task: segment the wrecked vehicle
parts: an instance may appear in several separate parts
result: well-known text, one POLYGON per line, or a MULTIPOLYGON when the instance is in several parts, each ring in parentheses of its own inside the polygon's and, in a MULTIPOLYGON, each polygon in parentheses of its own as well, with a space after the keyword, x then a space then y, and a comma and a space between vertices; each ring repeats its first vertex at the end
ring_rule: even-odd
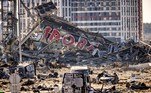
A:
POLYGON ((90 71, 90 69, 86 66, 72 66, 70 70, 70 73, 65 73, 63 79, 62 86, 63 84, 62 89, 62 93, 93 93, 93 89, 91 88, 90 75, 89 77, 90 71))
POLYGON ((62 93, 93 93, 93 90, 91 90, 90 82, 88 81, 87 80, 86 74, 85 76, 83 73, 65 73, 63 78, 62 87, 62 91, 61 89, 62 93))

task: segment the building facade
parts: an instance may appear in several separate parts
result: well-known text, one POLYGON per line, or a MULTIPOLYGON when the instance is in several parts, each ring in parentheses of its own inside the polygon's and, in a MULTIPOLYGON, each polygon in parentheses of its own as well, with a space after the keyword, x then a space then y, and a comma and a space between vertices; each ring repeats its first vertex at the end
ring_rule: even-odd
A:
POLYGON ((78 27, 86 29, 95 33, 100 33, 107 38, 114 41, 122 42, 130 38, 134 39, 135 41, 142 40, 143 35, 141 34, 143 33, 142 28, 142 0, 53 0, 54 3, 56 3, 58 8, 57 15, 64 18, 69 21, 70 21, 78 26, 78 27))
MULTIPOLYGON (((73 23, 79 27, 95 33, 100 33, 105 37, 108 39, 115 41, 121 42, 127 40, 125 39, 131 38, 135 40, 135 41, 142 40, 143 35, 142 24, 142 0, 52 0, 54 2, 57 6, 57 15, 73 23)), ((22 33, 22 37, 26 36, 27 35, 29 30, 32 26, 34 22, 32 20, 29 16, 25 9, 21 4, 20 7, 20 19, 21 24, 20 28, 22 33)), ((27 0, 23 0, 25 5, 30 9, 31 13, 35 14, 34 13, 34 11, 32 8, 38 5, 51 1, 51 0, 27 0)))
POLYGON ((7 37, 9 33, 11 33, 15 36, 17 36, 17 20, 15 16, 16 16, 16 10, 15 12, 16 6, 16 0, 1 0, 0 3, 0 22, 1 20, 0 24, 1 28, 0 29, 1 29, 0 34, 0 38, 3 39, 7 37))
MULTIPOLYGON (((22 37, 21 35, 22 38, 26 36, 28 34, 29 30, 30 29, 31 29, 34 23, 34 22, 29 15, 21 3, 20 6, 20 27, 22 34, 21 33, 22 37)), ((24 2, 25 6, 29 8, 31 13, 34 15, 35 14, 35 10, 33 8, 44 3, 50 2, 52 0, 21 0, 24 2)), ((35 29, 38 30, 39 30, 39 28, 35 29)))

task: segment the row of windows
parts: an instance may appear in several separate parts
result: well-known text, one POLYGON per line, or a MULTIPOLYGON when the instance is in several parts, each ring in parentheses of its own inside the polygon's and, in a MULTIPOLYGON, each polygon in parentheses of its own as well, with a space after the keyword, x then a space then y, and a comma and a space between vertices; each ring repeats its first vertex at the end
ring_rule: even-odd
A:
MULTIPOLYGON (((121 33, 113 32, 109 33, 105 32, 107 33, 100 33, 104 36, 121 36, 121 35, 121 33)), ((129 38, 131 36, 135 37, 136 34, 134 33, 129 32, 122 34, 123 35, 125 36, 125 38, 129 38)))
POLYGON ((100 33, 104 36, 121 36, 121 33, 115 33, 111 32, 113 33, 100 33))
POLYGON ((131 26, 131 28, 127 28, 125 25, 123 28, 122 26, 122 30, 132 31, 130 30, 134 31, 137 31, 137 26, 131 26))
POLYGON ((93 2, 90 2, 86 1, 88 2, 82 1, 83 2, 79 1, 75 1, 77 2, 73 2, 72 1, 71 6, 75 7, 79 6, 77 7, 83 6, 87 7, 88 6, 119 6, 120 4, 120 2, 114 2, 116 1, 113 2, 109 1, 111 2, 106 1, 108 2, 103 1, 101 2, 96 1, 98 2, 91 1, 93 2))
POLYGON ((111 27, 113 28, 109 27, 111 28, 107 27, 103 27, 105 28, 89 28, 90 31, 120 31, 122 29, 119 27, 111 27))
POLYGON ((72 7, 72 11, 94 11, 107 10, 120 10, 120 7, 100 7, 97 6, 93 7, 72 7))
POLYGON ((99 2, 111 1, 120 1, 118 0, 70 0, 73 2, 77 2, 77 1, 81 2, 85 1, 90 2, 90 1, 94 2, 101 1, 99 2))
POLYGON ((114 16, 116 17, 112 16, 113 17, 109 16, 111 17, 101 16, 71 16, 73 22, 74 21, 88 21, 101 20, 120 20, 120 16, 114 16))
POLYGON ((121 3, 122 1, 122 5, 129 5, 133 6, 137 5, 138 0, 122 0, 121 3))
POLYGON ((81 26, 116 26, 120 25, 120 22, 103 22, 101 23, 76 23, 76 25, 81 26))
POLYGON ((125 22, 121 24, 126 24, 122 26, 122 30, 129 30, 136 31, 137 29, 137 22, 133 23, 128 22, 125 22), (130 24, 131 24, 131 25, 130 26, 130 24))
POLYGON ((120 12, 94 12, 96 13, 92 12, 94 13, 72 13, 72 16, 81 17, 119 17, 120 16, 120 12))

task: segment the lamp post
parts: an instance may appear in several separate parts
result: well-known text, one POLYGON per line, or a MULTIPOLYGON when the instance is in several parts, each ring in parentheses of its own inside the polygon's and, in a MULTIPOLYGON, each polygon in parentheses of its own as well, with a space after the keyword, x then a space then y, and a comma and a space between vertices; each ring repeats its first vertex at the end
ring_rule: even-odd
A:
POLYGON ((19 40, 19 62, 22 62, 22 58, 21 49, 21 36, 20 23, 20 13, 19 15, 20 11, 20 0, 17 0, 17 14, 18 22, 17 29, 18 27, 17 32, 19 40))

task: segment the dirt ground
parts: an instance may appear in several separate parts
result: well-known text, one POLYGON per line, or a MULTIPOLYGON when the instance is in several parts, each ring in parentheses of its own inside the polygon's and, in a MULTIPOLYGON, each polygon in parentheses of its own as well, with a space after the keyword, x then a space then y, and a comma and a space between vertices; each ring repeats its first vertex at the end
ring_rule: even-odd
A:
MULTIPOLYGON (((138 79, 137 80, 141 82, 144 82, 146 85, 151 87, 151 69, 147 70, 134 71, 126 70, 116 67, 118 68, 106 67, 89 67, 93 70, 93 74, 89 76, 92 78, 96 78, 97 74, 100 73, 105 70, 106 71, 110 74, 115 73, 113 72, 117 73, 118 76, 120 80, 118 84, 115 85, 117 90, 123 93, 151 93, 151 89, 145 90, 131 90, 126 88, 126 83, 127 81, 131 76, 133 74, 137 75, 138 79)), ((53 87, 55 83, 56 84, 60 86, 59 87, 61 90, 62 78, 64 73, 69 72, 69 68, 64 68, 60 69, 55 69, 59 74, 59 78, 51 79, 53 78, 48 78, 44 80, 35 80, 34 85, 27 86, 27 89, 28 87, 29 91, 21 91, 21 93, 33 93, 31 88, 34 86, 38 86, 40 85, 48 87, 53 87)), ((1 78, 0 83, 0 91, 5 91, 5 93, 10 93, 10 84, 8 80, 4 79, 2 80, 1 78)), ((92 82, 92 87, 95 89, 100 89, 102 86, 102 84, 93 84, 92 82)), ((104 88, 107 88, 114 85, 111 84, 106 84, 105 83, 104 88)), ((40 93, 52 93, 54 92, 43 91, 40 93)), ((22 80, 20 84, 21 84, 28 79, 23 79, 25 80, 22 80)), ((47 71, 46 74, 50 72, 48 71, 47 71)))

